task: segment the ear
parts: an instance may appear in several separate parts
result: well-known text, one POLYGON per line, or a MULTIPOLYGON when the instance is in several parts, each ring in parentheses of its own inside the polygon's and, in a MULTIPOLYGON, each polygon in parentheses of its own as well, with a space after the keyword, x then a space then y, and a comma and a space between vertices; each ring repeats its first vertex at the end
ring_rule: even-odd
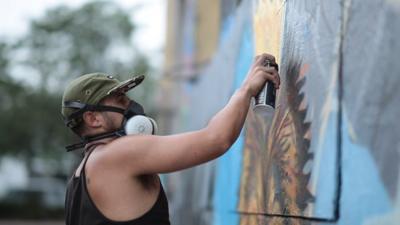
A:
POLYGON ((102 123, 102 119, 99 112, 88 111, 83 113, 82 117, 86 125, 91 128, 97 128, 101 127, 102 123))

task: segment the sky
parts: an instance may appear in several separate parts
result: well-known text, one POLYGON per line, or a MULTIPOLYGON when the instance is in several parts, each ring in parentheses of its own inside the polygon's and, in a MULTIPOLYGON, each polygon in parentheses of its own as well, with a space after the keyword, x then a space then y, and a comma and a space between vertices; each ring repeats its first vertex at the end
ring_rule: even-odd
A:
MULTIPOLYGON (((109 0, 116 2, 124 8, 129 9, 140 6, 140 10, 137 10, 134 15, 132 12, 132 19, 138 25, 138 29, 133 40, 140 50, 152 58, 152 64, 160 64, 163 58, 162 50, 165 43, 166 0, 109 0), (152 37, 151 41, 148 37, 152 37)), ((74 7, 78 7, 83 4, 91 1, 85 0, 36 0, 32 1, 22 0, 0 0, 0 38, 12 39, 23 34, 28 31, 29 21, 33 18, 41 17, 47 9, 62 4, 74 7)))

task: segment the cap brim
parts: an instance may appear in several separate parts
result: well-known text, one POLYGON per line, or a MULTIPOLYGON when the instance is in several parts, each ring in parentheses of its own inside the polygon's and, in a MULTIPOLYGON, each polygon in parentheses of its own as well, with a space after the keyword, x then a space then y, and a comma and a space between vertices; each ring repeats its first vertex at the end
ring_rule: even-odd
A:
POLYGON ((145 76, 144 75, 140 75, 130 79, 129 79, 120 83, 120 84, 108 91, 107 94, 121 93, 125 93, 135 87, 139 85, 144 80, 145 76))

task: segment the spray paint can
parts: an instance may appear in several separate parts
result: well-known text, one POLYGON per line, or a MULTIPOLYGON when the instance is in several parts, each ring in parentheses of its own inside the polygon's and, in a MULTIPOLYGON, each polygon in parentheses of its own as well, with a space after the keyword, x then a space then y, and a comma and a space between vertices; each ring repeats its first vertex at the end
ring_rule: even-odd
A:
MULTIPOLYGON (((254 111, 262 111, 263 114, 267 114, 271 116, 272 117, 274 113, 276 96, 276 90, 272 81, 267 81, 265 85, 261 91, 255 96, 255 102, 254 111)), ((270 60, 265 60, 264 62, 264 66, 267 67, 273 66, 274 67, 278 70, 278 65, 276 64, 272 64, 270 60)))

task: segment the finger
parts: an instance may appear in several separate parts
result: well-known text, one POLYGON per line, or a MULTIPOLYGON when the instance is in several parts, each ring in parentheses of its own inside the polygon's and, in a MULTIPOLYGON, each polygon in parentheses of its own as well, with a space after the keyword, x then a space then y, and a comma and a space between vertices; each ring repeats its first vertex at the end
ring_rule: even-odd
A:
POLYGON ((280 85, 280 78, 278 72, 274 69, 276 68, 270 67, 260 67, 259 70, 263 71, 263 72, 268 74, 272 76, 272 80, 275 85, 276 88, 278 89, 280 85))
POLYGON ((264 75, 266 79, 267 82, 271 82, 273 83, 275 88, 278 89, 279 87, 278 83, 276 82, 278 82, 275 77, 274 75, 268 73, 264 73, 264 75))
POLYGON ((276 75, 278 81, 278 85, 277 89, 279 89, 281 82, 280 77, 278 72, 276 75))
POLYGON ((277 80, 278 86, 280 86, 281 82, 279 74, 279 72, 275 70, 274 72, 274 76, 275 76, 277 80))
POLYGON ((268 60, 275 64, 276 64, 276 61, 274 56, 266 53, 263 53, 262 56, 263 60, 268 60))
POLYGON ((275 61, 275 57, 272 55, 266 53, 262 53, 262 54, 256 56, 255 59, 255 63, 259 65, 264 65, 266 61, 269 61, 271 65, 275 66, 276 65, 277 65, 275 61))
POLYGON ((258 65, 263 65, 261 64, 265 61, 264 57, 265 58, 261 53, 259 56, 258 54, 255 58, 255 64, 258 65))
POLYGON ((277 63, 273 61, 271 61, 271 59, 266 58, 262 59, 265 61, 262 62, 262 66, 269 67, 273 67, 278 71, 279 71, 279 67, 277 63))
POLYGON ((278 71, 279 71, 279 67, 277 63, 273 62, 270 62, 270 66, 273 67, 278 71))
POLYGON ((274 88, 279 89, 280 85, 280 78, 279 74, 275 69, 274 71, 273 74, 274 72, 274 77, 276 81, 276 87, 274 88))
POLYGON ((261 66, 258 68, 268 73, 278 73, 276 69, 274 68, 276 67, 261 66))
POLYGON ((278 80, 277 80, 275 75, 271 73, 264 72, 263 74, 262 72, 262 74, 266 80, 267 81, 268 81, 273 83, 275 88, 279 88, 278 80))

